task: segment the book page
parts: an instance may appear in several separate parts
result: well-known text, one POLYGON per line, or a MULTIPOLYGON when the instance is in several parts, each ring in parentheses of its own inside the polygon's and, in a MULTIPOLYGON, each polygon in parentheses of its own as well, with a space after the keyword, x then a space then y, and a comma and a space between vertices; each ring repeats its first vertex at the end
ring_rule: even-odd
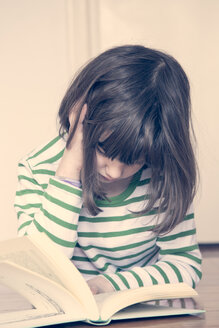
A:
POLYGON ((32 271, 40 274, 64 286, 62 282, 48 264, 48 262, 39 252, 32 243, 30 243, 27 237, 22 238, 18 238, 7 241, 1 242, 0 253, 0 261, 8 261, 12 262, 32 271))
POLYGON ((154 300, 171 299, 180 298, 193 297, 197 296, 197 292, 193 289, 187 285, 183 283, 176 284, 172 284, 156 285, 145 287, 141 287, 136 289, 120 291, 106 294, 100 294, 95 296, 95 299, 99 307, 99 311, 101 315, 101 319, 106 320, 113 316, 113 314, 126 307, 134 304, 146 301, 154 300))
POLYGON ((35 308, 34 307, 25 297, 10 287, 2 284, 0 282, 0 317, 2 313, 18 311, 22 311, 27 310, 35 308))
POLYGON ((98 309, 95 300, 91 291, 83 277, 73 264, 44 233, 40 233, 40 232, 29 236, 26 236, 0 242, 0 261, 5 260, 12 262, 41 275, 61 285, 74 295, 85 309, 89 318, 94 319, 99 317, 98 309))
POLYGON ((197 303, 195 299, 191 298, 185 298, 181 299, 164 300, 156 302, 145 302, 132 305, 125 308, 121 310, 113 315, 112 320, 121 320, 137 318, 148 318, 177 315, 197 315, 205 312, 201 306, 197 303))
POLYGON ((7 289, 2 290, 5 294, 6 298, 11 298, 12 300, 15 294, 16 300, 19 304, 15 305, 11 304, 7 307, 8 302, 1 308, 0 317, 0 327, 7 328, 38 326, 61 322, 82 320, 86 318, 86 314, 80 303, 64 288, 48 279, 12 263, 8 262, 0 262, 0 282, 5 286, 9 286, 10 295, 7 289))

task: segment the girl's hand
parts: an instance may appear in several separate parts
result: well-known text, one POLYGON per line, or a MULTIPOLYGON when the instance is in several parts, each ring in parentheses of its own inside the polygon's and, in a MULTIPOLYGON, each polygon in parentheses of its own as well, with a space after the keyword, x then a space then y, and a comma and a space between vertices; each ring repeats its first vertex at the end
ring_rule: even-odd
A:
POLYGON ((97 294, 109 292, 113 292, 115 291, 113 287, 110 283, 105 277, 101 276, 97 276, 97 277, 91 279, 87 281, 88 284, 93 294, 97 294))
MULTIPOLYGON (((65 149, 63 156, 59 164, 58 168, 56 172, 56 176, 65 177, 75 180, 79 181, 80 179, 80 174, 82 166, 83 160, 83 122, 87 109, 87 104, 84 104, 83 108, 82 109, 77 127, 73 138, 68 148, 65 149)), ((70 127, 69 132, 71 132, 74 124, 76 115, 75 108, 71 111, 71 112, 69 116, 70 127)))

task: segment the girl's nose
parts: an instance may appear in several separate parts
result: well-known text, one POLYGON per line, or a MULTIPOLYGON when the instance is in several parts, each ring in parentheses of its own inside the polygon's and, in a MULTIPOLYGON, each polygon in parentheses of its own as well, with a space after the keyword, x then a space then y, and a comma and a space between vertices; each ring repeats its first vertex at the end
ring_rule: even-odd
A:
POLYGON ((109 162, 107 164, 105 169, 107 178, 112 179, 117 179, 121 177, 123 173, 123 166, 125 165, 117 160, 109 160, 109 162))

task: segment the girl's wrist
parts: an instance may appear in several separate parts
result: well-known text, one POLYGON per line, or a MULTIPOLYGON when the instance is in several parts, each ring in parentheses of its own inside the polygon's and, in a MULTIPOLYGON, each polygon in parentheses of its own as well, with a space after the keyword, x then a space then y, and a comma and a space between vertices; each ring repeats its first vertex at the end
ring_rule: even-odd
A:
POLYGON ((72 180, 80 181, 81 164, 79 159, 74 158, 73 160, 72 157, 72 153, 67 149, 65 149, 63 157, 62 157, 60 162, 56 171, 56 176, 63 177, 72 180))
POLYGON ((81 168, 77 167, 74 168, 73 165, 69 167, 70 166, 64 163, 60 163, 60 164, 56 172, 56 176, 65 178, 71 180, 80 181, 80 174, 81 168))
POLYGON ((73 179, 66 177, 61 176, 57 176, 55 177, 62 181, 72 185, 73 186, 78 187, 76 188, 81 188, 82 186, 81 181, 79 180, 73 179))

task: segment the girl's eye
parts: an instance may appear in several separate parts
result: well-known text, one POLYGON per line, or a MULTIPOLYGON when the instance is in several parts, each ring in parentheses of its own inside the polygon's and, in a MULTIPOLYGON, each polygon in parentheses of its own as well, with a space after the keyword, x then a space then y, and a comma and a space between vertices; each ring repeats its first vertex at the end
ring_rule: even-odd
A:
POLYGON ((145 161, 141 160, 143 161, 137 161, 131 164, 128 165, 138 165, 143 166, 145 163, 145 161))
POLYGON ((138 161, 134 164, 141 165, 143 166, 145 163, 145 161, 143 159, 142 161, 138 161))
POLYGON ((97 148, 98 153, 102 154, 100 155, 105 155, 105 153, 103 149, 99 146, 97 148))

